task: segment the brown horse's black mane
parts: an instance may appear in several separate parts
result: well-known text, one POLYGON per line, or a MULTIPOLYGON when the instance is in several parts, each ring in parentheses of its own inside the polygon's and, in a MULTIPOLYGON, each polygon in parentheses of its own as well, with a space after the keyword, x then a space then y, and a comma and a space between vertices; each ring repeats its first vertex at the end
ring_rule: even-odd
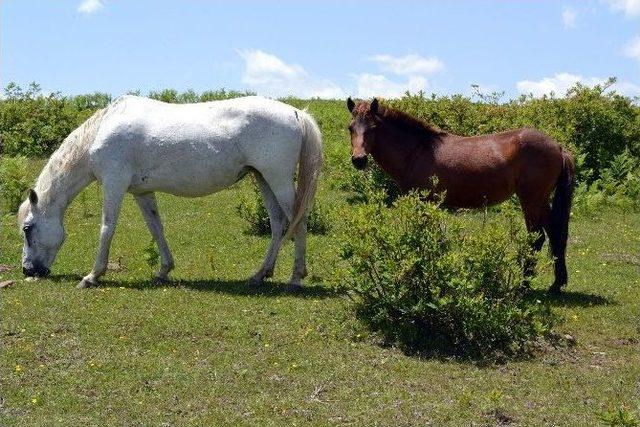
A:
POLYGON ((439 139, 443 136, 448 135, 448 132, 439 129, 431 125, 420 119, 414 117, 402 111, 388 107, 380 106, 378 110, 378 116, 382 121, 391 123, 409 133, 426 138, 427 141, 431 141, 434 139, 439 139))

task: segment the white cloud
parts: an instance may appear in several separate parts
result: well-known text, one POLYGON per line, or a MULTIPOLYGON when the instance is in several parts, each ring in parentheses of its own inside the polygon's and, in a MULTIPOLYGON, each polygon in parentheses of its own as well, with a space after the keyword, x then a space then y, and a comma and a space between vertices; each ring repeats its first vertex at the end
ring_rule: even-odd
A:
POLYGON ((346 92, 339 86, 327 80, 322 80, 311 87, 309 92, 309 96, 318 98, 327 99, 338 99, 346 97, 346 92))
POLYGON ((640 36, 637 36, 631 40, 624 46, 623 51, 624 54, 629 57, 640 61, 640 36))
MULTIPOLYGON (((342 98, 346 96, 345 90, 339 85, 330 80, 311 76, 301 65, 286 62, 275 55, 256 49, 237 51, 245 65, 241 81, 251 89, 261 94, 275 97, 291 95, 302 97, 337 98, 342 98)), ((390 98, 402 96, 408 91, 413 93, 426 90, 430 87, 427 76, 444 69, 443 63, 435 57, 424 57, 414 54, 403 56, 396 56, 381 54, 367 58, 377 65, 377 71, 351 75, 355 83, 355 93, 357 97, 366 98, 377 96, 390 98), (396 79, 387 77, 385 72, 397 75, 396 79)))
POLYGON ((345 93, 340 86, 326 79, 313 79, 302 66, 295 64, 289 64, 272 54, 255 49, 237 51, 246 64, 241 81, 259 93, 264 95, 277 97, 290 95, 302 97, 337 98, 343 98, 345 93))
MULTIPOLYGON (((578 82, 586 86, 604 85, 608 80, 607 78, 593 77, 585 77, 568 73, 559 73, 551 77, 546 77, 538 81, 531 81, 527 80, 518 82, 517 87, 518 91, 525 94, 532 94, 537 97, 554 92, 557 96, 565 96, 568 90, 578 82)), ((640 96, 640 85, 627 81, 620 81, 610 86, 610 88, 620 94, 633 97, 640 96)))
POLYGON ((617 11, 623 12, 626 16, 631 17, 635 16, 640 15, 640 0, 606 0, 612 10, 617 11))
POLYGON ((102 0, 83 0, 78 6, 77 11, 83 14, 92 14, 103 8, 102 0))
POLYGON ((392 81, 383 75, 364 73, 355 76, 357 85, 356 92, 356 96, 362 98, 370 98, 376 96, 391 98, 399 97, 403 95, 408 91, 414 93, 428 88, 428 82, 426 78, 422 76, 409 76, 407 81, 400 83, 392 81))
POLYGON ((426 91, 430 86, 427 77, 432 74, 444 69, 444 64, 437 57, 425 57, 415 54, 411 54, 403 56, 396 56, 385 54, 379 54, 367 58, 377 64, 380 70, 374 73, 369 72, 353 75, 356 82, 356 96, 363 98, 369 98, 375 96, 390 98, 403 96, 407 91, 413 93, 420 91, 426 91), (405 81, 397 81, 391 79, 379 71, 391 73, 402 77, 405 81))
POLYGON ((552 92, 557 95, 564 96, 570 88, 579 82, 585 85, 592 86, 605 83, 607 80, 606 78, 592 77, 585 77, 568 73, 558 73, 551 77, 546 77, 538 81, 525 80, 517 83, 517 90, 522 93, 527 94, 533 94, 536 98, 552 92))
POLYGON ((640 85, 629 82, 619 82, 621 83, 616 83, 613 87, 617 92, 624 95, 633 97, 640 96, 640 85))
POLYGON ((372 61, 377 63, 383 71, 391 72, 400 75, 419 75, 430 74, 441 70, 444 68, 444 64, 436 57, 423 57, 419 55, 413 54, 398 57, 384 54, 376 55, 369 58, 372 61))
POLYGON ((576 28, 577 18, 577 13, 575 9, 568 7, 564 7, 562 11, 562 17, 563 23, 565 28, 570 29, 576 28))
POLYGON ((276 83, 281 83, 282 81, 295 80, 306 77, 306 72, 301 66, 294 64, 290 65, 285 63, 279 58, 274 55, 258 50, 245 50, 239 52, 240 56, 245 60, 245 71, 242 79, 243 83, 251 85, 262 85, 276 83))

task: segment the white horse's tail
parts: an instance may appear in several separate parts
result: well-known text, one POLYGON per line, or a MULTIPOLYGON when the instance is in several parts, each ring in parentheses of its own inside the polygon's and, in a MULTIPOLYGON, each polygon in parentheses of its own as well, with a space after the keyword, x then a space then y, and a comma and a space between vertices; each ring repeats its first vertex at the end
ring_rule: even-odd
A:
POLYGON ((285 243, 289 239, 301 221, 308 216, 312 208, 323 160, 322 155, 322 139, 320 130, 317 124, 310 114, 305 111, 297 110, 297 114, 299 119, 302 130, 302 144, 299 161, 298 179, 294 205, 293 218, 284 237, 285 243))

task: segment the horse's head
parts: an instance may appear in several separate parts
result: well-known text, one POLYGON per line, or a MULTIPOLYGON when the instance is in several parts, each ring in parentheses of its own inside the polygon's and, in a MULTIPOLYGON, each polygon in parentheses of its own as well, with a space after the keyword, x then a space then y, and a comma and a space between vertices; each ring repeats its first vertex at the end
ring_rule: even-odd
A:
POLYGON ((64 240, 65 235, 61 217, 53 217, 44 210, 39 207, 37 194, 34 190, 30 190, 28 199, 21 205, 18 218, 24 239, 22 261, 23 273, 27 276, 31 277, 35 276, 44 277, 50 273, 50 268, 64 240))
POLYGON ((358 169, 363 169, 366 167, 368 154, 371 153, 375 139, 376 118, 378 113, 378 101, 375 97, 371 103, 361 102, 356 105, 352 99, 348 97, 347 106, 352 115, 352 119, 348 128, 351 135, 351 157, 353 165, 358 169))

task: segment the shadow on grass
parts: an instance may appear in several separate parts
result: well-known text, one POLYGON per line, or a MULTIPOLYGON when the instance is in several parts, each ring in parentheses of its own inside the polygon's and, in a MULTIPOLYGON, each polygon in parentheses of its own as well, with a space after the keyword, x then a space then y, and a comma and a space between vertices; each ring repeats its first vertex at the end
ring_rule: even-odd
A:
POLYGON ((303 285, 300 289, 293 291, 288 289, 289 285, 283 282, 266 282, 262 285, 256 286, 249 285, 245 280, 213 280, 205 279, 183 280, 176 279, 165 284, 159 284, 152 280, 113 281, 107 279, 100 282, 100 287, 122 287, 132 289, 144 290, 151 289, 161 289, 166 287, 185 288, 196 291, 213 292, 242 296, 254 296, 277 297, 287 296, 303 298, 320 299, 337 296, 338 294, 331 289, 320 285, 303 285))
POLYGON ((549 294, 546 289, 536 289, 529 291, 526 298, 535 300, 539 300, 552 306, 563 307, 588 307, 606 305, 615 305, 616 302, 608 298, 598 295, 578 291, 564 290, 558 295, 549 294))
POLYGON ((82 280, 83 276, 78 274, 52 274, 45 279, 56 283, 65 282, 78 282, 82 280))

